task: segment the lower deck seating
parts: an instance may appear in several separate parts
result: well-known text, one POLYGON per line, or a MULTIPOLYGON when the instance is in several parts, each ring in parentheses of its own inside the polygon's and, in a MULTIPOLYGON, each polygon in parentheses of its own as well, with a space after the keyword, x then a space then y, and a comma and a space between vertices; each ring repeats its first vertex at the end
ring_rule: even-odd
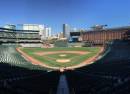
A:
POLYGON ((52 70, 42 67, 38 65, 34 65, 27 61, 16 51, 14 46, 2 46, 1 44, 0 49, 0 94, 55 94, 59 78, 59 73, 57 72, 53 72, 52 70))
POLYGON ((130 84, 128 84, 130 81, 130 50, 130 46, 128 41, 119 41, 117 40, 113 42, 114 43, 110 45, 110 52, 104 56, 104 57, 92 64, 75 70, 72 72, 66 72, 66 76, 67 76, 70 88, 70 92, 74 94, 129 94, 130 92, 130 84))

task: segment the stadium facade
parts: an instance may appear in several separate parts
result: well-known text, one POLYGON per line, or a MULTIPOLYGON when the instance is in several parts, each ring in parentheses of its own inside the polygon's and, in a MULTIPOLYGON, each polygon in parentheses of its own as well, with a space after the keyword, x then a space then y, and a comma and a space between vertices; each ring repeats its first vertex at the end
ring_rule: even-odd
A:
POLYGON ((31 42, 29 43, 34 42, 35 43, 36 42, 40 42, 40 38, 39 31, 25 30, 16 30, 10 29, 0 28, 0 42, 3 43, 7 43, 5 42, 10 43, 10 42, 14 43, 18 43, 22 42, 26 43, 27 42, 31 42))
POLYGON ((93 44, 102 45, 110 41, 115 40, 129 40, 130 38, 130 27, 128 26, 124 27, 114 28, 100 29, 102 30, 92 30, 81 32, 70 32, 70 35, 73 41, 73 42, 77 42, 80 40, 78 39, 82 40, 82 42, 90 43, 93 44))
POLYGON ((48 27, 44 25, 38 24, 21 24, 22 28, 22 30, 28 30, 39 31, 39 34, 43 37, 47 38, 51 37, 52 32, 51 27, 48 27))

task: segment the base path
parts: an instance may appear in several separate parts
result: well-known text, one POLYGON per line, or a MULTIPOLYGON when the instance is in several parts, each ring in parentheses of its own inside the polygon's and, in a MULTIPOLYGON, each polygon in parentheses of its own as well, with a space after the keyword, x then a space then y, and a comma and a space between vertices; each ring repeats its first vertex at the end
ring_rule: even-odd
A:
POLYGON ((77 65, 72 66, 68 67, 66 67, 67 70, 72 69, 79 68, 87 65, 90 64, 95 63, 93 62, 99 59, 97 58, 101 56, 99 55, 104 51, 104 47, 100 47, 100 50, 95 56, 91 57, 77 65))
MULTIPOLYGON (((98 59, 98 57, 101 57, 99 56, 104 50, 104 48, 102 47, 100 47, 100 50, 95 56, 91 57, 84 61, 78 64, 73 66, 67 67, 63 68, 65 67, 53 67, 49 66, 43 62, 41 62, 38 60, 30 56, 21 50, 20 46, 19 48, 16 48, 17 51, 22 54, 22 57, 23 55, 26 59, 27 60, 33 64, 35 65, 39 65, 44 67, 56 70, 63 70, 61 71, 68 70, 73 70, 73 69, 82 67, 92 63, 98 59)), ((86 52, 84 53, 88 53, 90 52, 86 52)), ((43 54, 44 53, 40 54, 43 55, 43 54)), ((51 53, 50 51, 49 54, 51 53)), ((75 53, 77 53, 76 51, 75 53)), ((48 54, 47 52, 46 54, 48 54)), ((84 54, 83 52, 82 54, 84 54)))
POLYGON ((60 70, 59 69, 58 67, 53 67, 49 66, 42 62, 38 61, 38 60, 33 58, 21 50, 20 46, 19 48, 16 48, 17 51, 22 54, 23 57, 28 61, 35 65, 39 65, 44 67, 56 70, 60 70))

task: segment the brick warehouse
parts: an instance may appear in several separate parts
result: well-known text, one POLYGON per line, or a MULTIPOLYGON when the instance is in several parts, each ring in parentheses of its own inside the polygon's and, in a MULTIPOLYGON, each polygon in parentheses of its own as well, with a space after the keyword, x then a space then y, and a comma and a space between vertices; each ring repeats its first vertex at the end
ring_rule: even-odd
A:
POLYGON ((110 41, 115 40, 129 40, 130 38, 130 27, 124 27, 120 28, 114 28, 110 29, 96 30, 90 31, 82 32, 80 36, 81 36, 83 42, 91 43, 94 44, 98 45, 102 45, 110 41))

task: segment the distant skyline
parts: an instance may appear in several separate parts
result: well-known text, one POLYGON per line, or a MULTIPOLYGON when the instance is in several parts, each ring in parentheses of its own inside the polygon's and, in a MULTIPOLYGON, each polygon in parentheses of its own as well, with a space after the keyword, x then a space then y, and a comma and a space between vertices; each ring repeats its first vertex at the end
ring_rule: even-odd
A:
POLYGON ((94 25, 99 24, 107 24, 109 28, 110 27, 115 27, 126 26, 130 25, 130 11, 129 13, 130 5, 130 0, 1 0, 0 3, 0 26, 1 26, 5 24, 44 24, 48 26, 52 27, 52 31, 56 33, 57 32, 61 32, 63 23, 69 24, 70 26, 78 28, 85 28, 87 29, 94 25))

